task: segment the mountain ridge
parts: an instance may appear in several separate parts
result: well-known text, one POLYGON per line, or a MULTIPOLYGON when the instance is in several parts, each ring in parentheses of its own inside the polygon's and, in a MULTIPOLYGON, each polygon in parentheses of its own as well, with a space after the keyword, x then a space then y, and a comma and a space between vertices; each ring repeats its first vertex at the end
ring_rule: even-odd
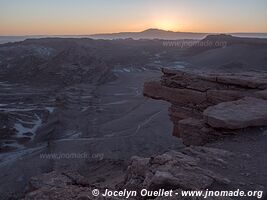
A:
MULTIPOLYGON (((164 30, 155 28, 151 28, 138 32, 125 32, 111 33, 107 33, 93 34, 88 36, 94 39, 125 39, 129 38, 136 39, 159 39, 170 40, 189 39, 195 39, 199 40, 203 39, 209 35, 214 35, 215 33, 210 33, 192 32, 182 32, 176 31, 164 30)), ((263 38, 267 38, 267 33, 245 33, 239 32, 241 33, 225 33, 227 34, 238 37, 244 37, 263 38)), ((220 34, 222 33, 217 33, 215 34, 220 34)))
POLYGON ((163 39, 168 40, 187 39, 202 39, 206 37, 210 33, 203 33, 183 32, 174 32, 174 31, 158 29, 154 28, 150 28, 143 31, 137 32, 126 32, 110 33, 106 33, 94 34, 90 35, 91 38, 96 39, 124 39, 128 38, 137 39, 163 39))
POLYGON ((243 32, 237 33, 211 33, 189 32, 183 32, 158 29, 154 28, 150 28, 139 32, 129 32, 107 33, 103 33, 87 35, 40 35, 8 36, 0 36, 0 44, 2 44, 12 42, 17 42, 22 41, 26 39, 30 39, 51 38, 81 38, 102 39, 106 39, 110 40, 115 39, 136 39, 134 40, 143 39, 148 39, 171 40, 179 40, 188 39, 197 40, 201 40, 210 35, 218 35, 222 34, 233 35, 231 36, 246 38, 244 37, 251 38, 267 38, 267 33, 241 33, 243 32))

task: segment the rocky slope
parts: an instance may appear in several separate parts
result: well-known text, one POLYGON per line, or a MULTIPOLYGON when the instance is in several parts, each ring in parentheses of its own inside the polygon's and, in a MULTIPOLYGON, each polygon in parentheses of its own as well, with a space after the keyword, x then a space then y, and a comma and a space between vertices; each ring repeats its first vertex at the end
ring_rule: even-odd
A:
MULTIPOLYGON (((89 179, 82 176, 76 172, 55 171, 32 178, 29 184, 27 192, 24 200, 35 200, 39 199, 48 200, 52 199, 57 200, 61 200, 65 199, 69 200, 76 199, 80 200, 99 199, 125 199, 125 196, 119 197, 102 197, 106 189, 113 190, 124 191, 125 188, 128 191, 137 191, 137 195, 127 199, 155 199, 159 200, 168 199, 179 199, 183 200, 204 199, 204 197, 181 197, 181 190, 195 190, 206 191, 207 189, 215 191, 226 190, 234 190, 239 189, 243 191, 248 191, 252 190, 259 191, 255 198, 263 197, 264 186, 250 183, 243 174, 237 174, 233 177, 228 171, 236 171, 236 161, 241 159, 246 160, 250 159, 244 154, 235 154, 227 151, 214 148, 200 147, 188 147, 179 152, 172 151, 159 155, 148 158, 136 157, 132 158, 126 171, 121 173, 125 177, 115 186, 106 187, 100 184, 93 184, 89 179), (150 191, 156 191, 160 189, 173 190, 173 196, 166 198, 162 196, 149 195, 145 197, 140 195, 143 189, 150 191), (98 189, 100 193, 99 197, 94 197, 93 194, 94 189, 98 189)), ((210 200, 216 199, 231 200, 231 197, 220 197, 222 198, 209 197, 210 200)), ((254 197, 249 198, 254 200, 254 197)))
POLYGON ((249 70, 259 70, 266 71, 266 67, 267 61, 266 57, 267 53, 267 39, 259 38, 241 38, 228 35, 220 34, 222 35, 210 35, 205 38, 186 50, 184 60, 194 65, 199 69, 208 69, 214 72, 226 72, 224 71, 233 72, 241 72, 249 70))

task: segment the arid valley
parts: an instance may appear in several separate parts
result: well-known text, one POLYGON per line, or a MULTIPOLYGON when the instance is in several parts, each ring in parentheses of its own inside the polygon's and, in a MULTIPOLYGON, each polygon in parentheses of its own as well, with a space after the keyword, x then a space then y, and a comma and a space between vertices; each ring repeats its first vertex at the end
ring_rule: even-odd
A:
POLYGON ((266 169, 267 165, 266 152, 267 99, 266 95, 267 79, 267 39, 244 38, 227 35, 210 35, 200 40, 174 40, 174 44, 185 42, 193 45, 185 48, 175 45, 166 45, 162 39, 138 39, 96 40, 85 38, 52 38, 28 39, 24 41, 0 45, 0 120, 0 158, 1 180, 0 187, 1 199, 85 199, 89 199, 91 188, 136 188, 140 187, 155 188, 220 189, 229 187, 256 190, 267 190, 266 169), (228 113, 224 112, 220 117, 220 107, 210 108, 223 102, 234 102, 244 98, 255 98, 239 103, 245 106, 243 115, 233 104, 228 113), (239 121, 231 118, 231 112, 236 112, 236 117, 242 117, 239 121), (252 105, 252 110, 259 109, 260 114, 245 109, 252 105), (210 41, 209 46, 198 45, 202 41, 210 41), (224 42, 224 46, 215 46, 216 41, 224 42), (47 197, 46 190, 52 191, 47 197), (144 171, 148 169, 151 175, 144 171))

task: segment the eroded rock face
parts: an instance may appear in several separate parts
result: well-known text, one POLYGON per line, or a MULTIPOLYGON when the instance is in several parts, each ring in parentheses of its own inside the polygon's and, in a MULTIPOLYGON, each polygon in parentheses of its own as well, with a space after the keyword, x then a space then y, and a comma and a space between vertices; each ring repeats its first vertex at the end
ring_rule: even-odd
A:
POLYGON ((156 99, 164 99, 170 102, 172 102, 180 104, 200 104, 206 101, 206 94, 198 91, 194 91, 189 89, 184 89, 174 88, 163 86, 160 82, 156 82, 152 81, 152 82, 145 83, 145 87, 144 94, 145 94, 152 97, 156 99))
POLYGON ((187 118, 179 121, 178 130, 179 130, 180 136, 184 142, 184 144, 189 146, 192 145, 203 145, 212 140, 216 138, 216 135, 214 130, 206 125, 202 119, 201 120, 193 118, 187 118))
POLYGON ((144 95, 153 98, 167 101, 172 104, 169 110, 170 117, 174 124, 173 133, 174 136, 181 137, 185 145, 202 145, 219 136, 221 132, 216 128, 229 129, 238 129, 253 126, 262 126, 267 125, 266 104, 267 73, 254 72, 234 73, 214 73, 166 69, 162 69, 163 75, 160 81, 151 81, 144 84, 144 95))

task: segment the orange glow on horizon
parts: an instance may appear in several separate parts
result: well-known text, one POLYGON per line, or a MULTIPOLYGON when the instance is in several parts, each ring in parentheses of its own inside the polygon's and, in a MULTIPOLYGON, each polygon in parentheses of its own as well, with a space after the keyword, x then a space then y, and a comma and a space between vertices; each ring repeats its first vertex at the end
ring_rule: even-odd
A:
MULTIPOLYGON (((131 26, 122 26, 109 24, 105 25, 103 24, 93 27, 84 23, 77 24, 73 23, 69 24, 67 23, 55 24, 57 23, 45 24, 21 24, 17 26, 8 25, 0 26, 3 28, 0 32, 0 35, 36 35, 88 35, 102 33, 132 32, 138 32, 143 31, 147 29, 154 28, 160 29, 168 31, 191 32, 216 33, 222 33, 245 32, 255 32, 254 26, 249 29, 242 27, 238 28, 234 26, 230 27, 221 27, 211 26, 204 24, 203 25, 185 24, 177 23, 171 20, 161 19, 163 20, 157 20, 152 23, 145 23, 141 25, 137 24, 131 24, 131 26)), ((262 30, 257 32, 263 32, 262 30)))
POLYGON ((84 35, 102 33, 131 32, 137 32, 152 28, 174 31, 187 32, 222 33, 247 32, 267 32, 266 19, 267 18, 266 7, 267 3, 262 0, 257 0, 262 2, 258 4, 250 2, 245 3, 241 0, 235 0, 235 3, 226 3, 222 1, 214 1, 211 3, 208 1, 202 1, 201 4, 196 0, 188 0, 184 1, 168 0, 164 1, 154 0, 147 0, 123 1, 123 3, 117 3, 123 0, 110 0, 105 2, 90 0, 30 0, 14 0, 10 1, 2 1, 0 4, 0 35, 84 35), (252 15, 248 12, 253 8, 259 12, 252 15))

